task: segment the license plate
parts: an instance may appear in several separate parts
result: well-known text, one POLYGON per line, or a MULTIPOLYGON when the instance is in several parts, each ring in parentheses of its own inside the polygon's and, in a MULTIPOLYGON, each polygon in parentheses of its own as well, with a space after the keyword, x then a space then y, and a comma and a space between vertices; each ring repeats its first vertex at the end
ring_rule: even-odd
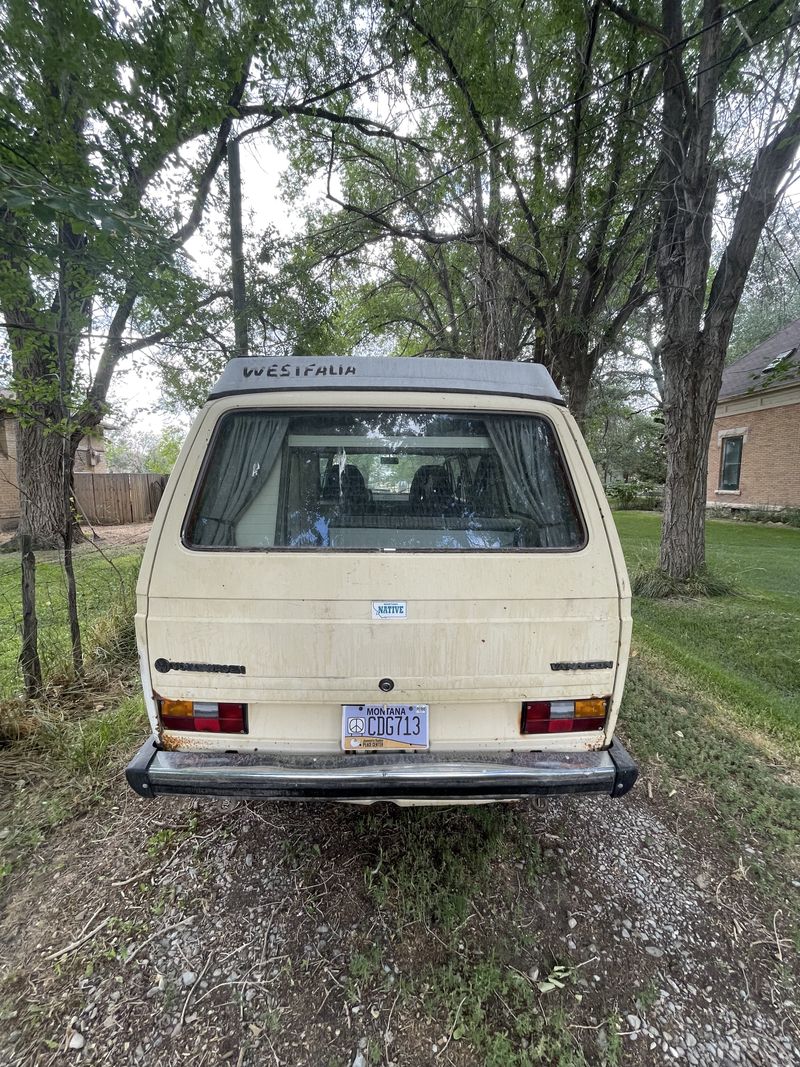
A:
POLYGON ((342 750, 356 753, 378 751, 405 751, 424 750, 429 748, 428 725, 428 705, 384 704, 342 705, 342 750))

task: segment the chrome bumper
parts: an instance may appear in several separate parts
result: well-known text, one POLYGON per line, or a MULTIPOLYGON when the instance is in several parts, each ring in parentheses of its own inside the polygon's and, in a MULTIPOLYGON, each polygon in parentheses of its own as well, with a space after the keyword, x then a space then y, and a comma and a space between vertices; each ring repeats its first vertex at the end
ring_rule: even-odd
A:
POLYGON ((144 798, 162 794, 185 794, 246 797, 287 800, 440 800, 474 798, 498 800, 535 795, 596 792, 620 797, 630 790, 638 775, 638 767, 616 739, 607 750, 563 753, 519 752, 480 754, 440 753, 308 756, 268 755, 264 753, 226 753, 194 751, 167 751, 158 748, 154 737, 149 738, 128 766, 125 773, 130 786, 144 798))

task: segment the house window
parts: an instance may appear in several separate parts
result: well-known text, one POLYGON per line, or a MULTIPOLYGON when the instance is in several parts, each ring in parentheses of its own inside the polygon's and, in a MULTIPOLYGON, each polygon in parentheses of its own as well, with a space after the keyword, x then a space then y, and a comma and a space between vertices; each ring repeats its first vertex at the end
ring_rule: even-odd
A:
POLYGON ((743 441, 743 436, 731 436, 723 439, 719 489, 733 491, 739 490, 743 441))

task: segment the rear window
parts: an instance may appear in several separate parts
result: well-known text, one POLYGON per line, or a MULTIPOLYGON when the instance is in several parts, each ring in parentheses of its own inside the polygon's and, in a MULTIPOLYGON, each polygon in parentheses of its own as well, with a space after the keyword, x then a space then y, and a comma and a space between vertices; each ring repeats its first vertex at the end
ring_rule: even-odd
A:
POLYGON ((553 430, 548 420, 535 416, 397 412, 319 412, 298 414, 252 411, 231 413, 222 418, 197 490, 185 534, 186 543, 199 548, 269 549, 454 550, 577 549, 585 537, 553 430))

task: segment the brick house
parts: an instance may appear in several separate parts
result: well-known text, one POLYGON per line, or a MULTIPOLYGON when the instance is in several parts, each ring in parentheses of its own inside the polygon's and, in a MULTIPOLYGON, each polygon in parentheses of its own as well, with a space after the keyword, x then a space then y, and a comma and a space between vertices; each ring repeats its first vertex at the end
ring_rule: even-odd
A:
MULTIPOLYGON (((6 390, 0 390, 0 530, 15 529, 20 513, 16 463, 17 453, 17 419, 3 411, 3 397, 10 395, 6 390)), ((86 437, 81 440, 76 454, 74 470, 81 473, 109 473, 105 455, 105 443, 101 434, 96 436, 86 437)))
POLYGON ((707 500, 709 506, 774 509, 800 506, 800 318, 724 370, 709 450, 707 500))

